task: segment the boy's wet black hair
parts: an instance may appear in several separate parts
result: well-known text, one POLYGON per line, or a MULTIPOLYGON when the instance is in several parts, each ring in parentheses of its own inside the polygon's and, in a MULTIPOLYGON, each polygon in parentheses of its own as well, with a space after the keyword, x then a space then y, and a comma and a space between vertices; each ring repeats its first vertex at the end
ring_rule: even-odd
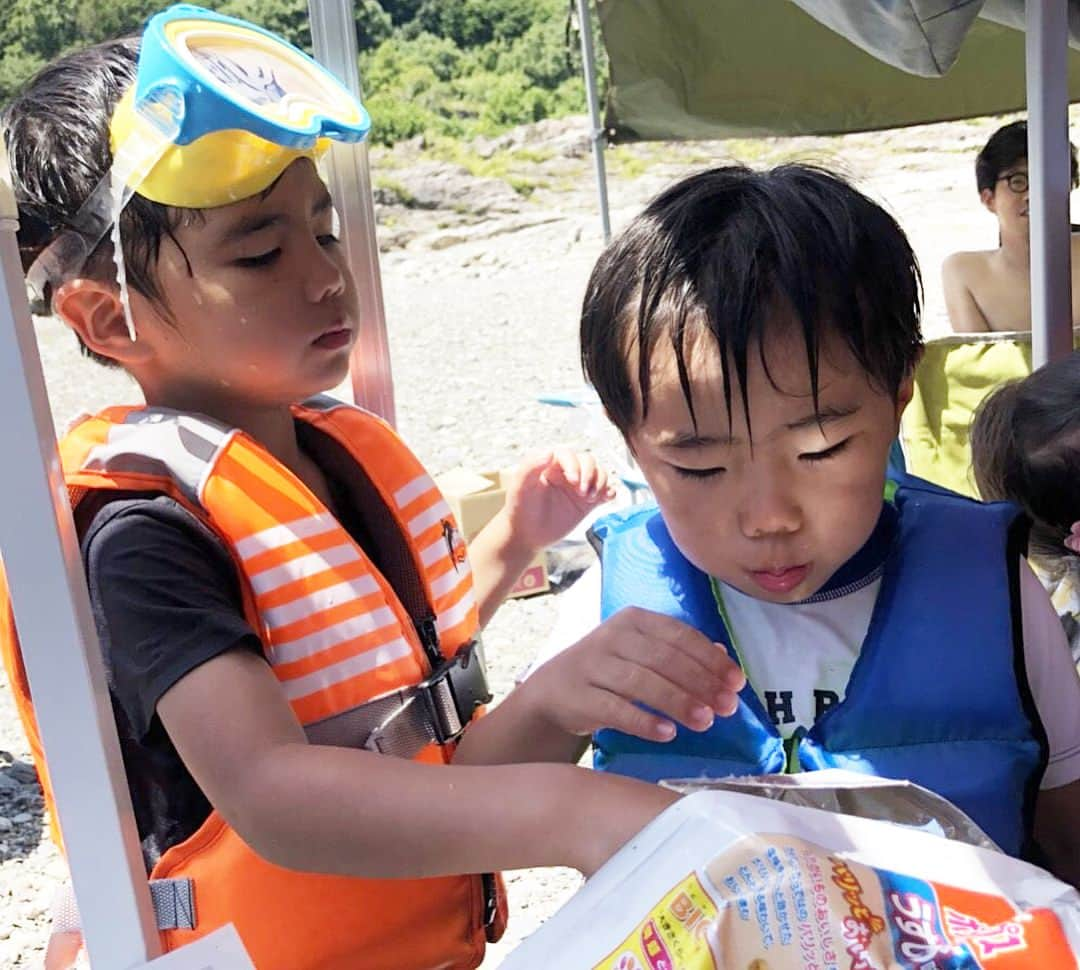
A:
MULTIPOLYGON (((1026 121, 1016 121, 1000 128, 991 136, 976 158, 976 174, 977 188, 980 193, 985 189, 993 192, 1000 177, 1020 163, 1026 163, 1028 158, 1027 125, 1026 121)), ((1071 184, 1074 189, 1080 183, 1080 173, 1076 147, 1070 141, 1070 164, 1071 184)))
POLYGON ((1074 554, 1063 545, 1073 523, 1080 518, 1080 353, 1075 353, 1041 367, 1026 378, 997 388, 983 400, 973 420, 971 441, 974 473, 980 495, 987 500, 1009 500, 1019 505, 1033 522, 1028 545, 1032 555, 1050 566, 1074 554))
MULTIPOLYGON (((110 169, 109 123, 116 104, 135 78, 140 39, 129 37, 106 42, 65 55, 41 70, 5 107, 0 122, 8 152, 20 224, 18 238, 24 271, 58 233, 70 226, 83 203, 110 169)), ((134 194, 120 217, 127 285, 164 308, 155 270, 162 237, 170 236, 189 210, 179 210, 156 203, 134 194)), ((115 283, 111 238, 107 236, 92 253, 83 270, 83 276, 115 283)), ((116 363, 86 349, 82 351, 107 366, 116 363)))
POLYGON ((590 278, 583 306, 581 340, 583 368, 613 421, 625 437, 648 415, 650 360, 661 341, 672 346, 690 416, 696 422, 687 364, 701 332, 711 337, 720 352, 725 399, 730 417, 733 366, 750 432, 747 393, 747 358, 757 352, 766 368, 765 346, 771 329, 790 321, 803 335, 815 409, 818 404, 818 361, 824 335, 831 332, 841 337, 874 386, 894 395, 919 358, 922 342, 920 330, 921 280, 917 262, 905 235, 890 214, 834 174, 806 165, 786 165, 760 172, 741 166, 720 167, 691 176, 659 195, 603 253, 590 278), (635 375, 629 371, 635 347, 640 348, 635 375))

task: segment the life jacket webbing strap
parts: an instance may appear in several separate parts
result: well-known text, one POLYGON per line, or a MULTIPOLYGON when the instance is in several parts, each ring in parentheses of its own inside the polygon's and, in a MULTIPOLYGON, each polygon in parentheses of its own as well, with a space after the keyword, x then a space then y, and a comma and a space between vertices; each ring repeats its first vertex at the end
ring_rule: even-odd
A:
POLYGON ((420 701, 415 688, 405 688, 321 721, 305 725, 305 732, 310 743, 316 744, 364 748, 403 759, 412 759, 426 746, 436 740, 436 732, 426 705, 420 701))
POLYGON ((196 927, 193 880, 189 878, 177 878, 173 879, 155 879, 148 882, 159 930, 192 929, 196 927))
POLYGON ((477 708, 491 701, 480 643, 475 639, 460 650, 452 660, 444 661, 429 678, 414 686, 403 688, 321 721, 304 725, 310 743, 360 748, 410 760, 432 742, 442 745, 455 741, 472 719, 477 708))
MULTIPOLYGON (((189 878, 149 880, 149 888, 158 930, 192 929, 196 927, 193 880, 189 878)), ((72 884, 69 880, 57 889, 52 902, 52 924, 51 931, 53 935, 81 929, 81 920, 72 884)))

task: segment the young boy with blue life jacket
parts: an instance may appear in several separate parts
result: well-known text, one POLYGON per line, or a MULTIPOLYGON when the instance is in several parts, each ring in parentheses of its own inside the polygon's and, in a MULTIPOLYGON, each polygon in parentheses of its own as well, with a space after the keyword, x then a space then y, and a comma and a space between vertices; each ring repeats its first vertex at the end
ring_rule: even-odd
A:
POLYGON ((690 177, 660 195, 606 250, 592 273, 583 308, 581 339, 585 372, 640 466, 657 502, 599 521, 600 566, 568 593, 560 627, 523 686, 559 672, 547 665, 604 636, 613 617, 646 611, 682 620, 724 646, 748 677, 736 713, 696 732, 654 717, 651 737, 601 729, 593 738, 597 768, 646 779, 756 774, 837 767, 914 781, 952 800, 1009 853, 1030 852, 1075 886, 1080 878, 1080 685, 1054 611, 1024 560, 1025 527, 1014 505, 973 502, 915 479, 886 483, 886 464, 920 353, 920 281, 916 260, 900 227, 886 212, 837 177, 810 167, 786 166, 762 173, 729 166, 690 177))
MULTIPOLYGON (((332 201, 314 165, 329 137, 360 138, 366 129, 364 110, 303 54, 251 26, 184 5, 152 18, 142 40, 120 40, 66 56, 41 72, 9 105, 3 119, 28 278, 93 356, 134 376, 147 405, 108 409, 72 428, 60 444, 144 857, 155 891, 163 946, 169 950, 232 922, 259 970, 476 967, 504 917, 497 869, 564 863, 591 872, 675 797, 654 786, 553 762, 543 737, 625 723, 638 696, 677 719, 734 709, 743 675, 705 637, 662 616, 624 630, 618 666, 601 662, 596 686, 579 684, 576 663, 477 718, 488 697, 475 637, 534 553, 571 527, 606 491, 593 462, 568 456, 527 465, 501 513, 466 553, 449 509, 425 471, 384 421, 321 395, 344 379, 357 329, 356 288, 334 231, 332 201), (665 672, 654 660, 656 638, 668 638, 682 665, 665 672), (599 688, 606 706, 582 715, 599 688)), ((0 647, 49 792, 12 613, 0 601, 0 647)))

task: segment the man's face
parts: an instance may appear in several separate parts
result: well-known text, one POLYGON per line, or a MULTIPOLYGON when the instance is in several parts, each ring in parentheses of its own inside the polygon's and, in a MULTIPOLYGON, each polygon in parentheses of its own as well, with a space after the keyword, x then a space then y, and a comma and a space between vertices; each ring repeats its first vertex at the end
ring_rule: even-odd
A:
POLYGON ((158 385, 167 393, 174 384, 190 399, 192 390, 205 392, 208 402, 230 397, 256 406, 287 404, 335 386, 347 375, 349 354, 356 337, 357 305, 355 288, 342 248, 335 237, 330 196, 310 160, 294 161, 264 198, 253 197, 205 212, 177 228, 174 241, 163 237, 157 275, 172 319, 164 322, 146 299, 132 294, 138 329, 154 342, 158 385), (137 323, 149 315, 150 333, 137 323))
POLYGON ((732 415, 725 408, 719 355, 706 337, 690 344, 686 353, 698 428, 693 427, 671 350, 658 347, 652 359, 649 417, 627 439, 655 496, 675 543, 696 567, 755 598, 775 602, 795 602, 811 596, 867 541, 881 512, 888 452, 898 429, 899 415, 911 394, 911 381, 905 381, 896 399, 875 389, 840 339, 825 339, 820 359, 818 411, 812 404, 810 375, 801 334, 787 326, 769 338, 768 377, 755 344, 748 351, 748 397, 754 438, 751 446, 738 386, 732 387, 732 415))
POLYGON ((981 194, 981 198, 988 209, 997 216, 1002 231, 1028 235, 1030 230, 1028 216, 1029 204, 1028 163, 1025 157, 1006 168, 1000 173, 993 190, 984 189, 981 194))

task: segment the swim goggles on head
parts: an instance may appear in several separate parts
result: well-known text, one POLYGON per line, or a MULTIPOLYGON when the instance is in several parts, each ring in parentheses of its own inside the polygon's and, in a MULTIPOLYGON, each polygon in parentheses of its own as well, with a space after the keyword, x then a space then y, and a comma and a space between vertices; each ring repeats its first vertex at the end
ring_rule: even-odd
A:
POLYGON ((316 158, 328 149, 330 139, 351 143, 365 138, 371 122, 361 103, 327 70, 284 39, 251 24, 188 4, 177 4, 149 19, 142 36, 136 81, 115 108, 110 130, 113 165, 66 229, 44 249, 26 273, 32 297, 43 303, 47 282, 55 286, 81 270, 87 258, 111 230, 123 289, 123 262, 118 236, 118 216, 133 192, 165 205, 203 209, 236 202, 269 188, 291 163, 300 157, 316 158))

